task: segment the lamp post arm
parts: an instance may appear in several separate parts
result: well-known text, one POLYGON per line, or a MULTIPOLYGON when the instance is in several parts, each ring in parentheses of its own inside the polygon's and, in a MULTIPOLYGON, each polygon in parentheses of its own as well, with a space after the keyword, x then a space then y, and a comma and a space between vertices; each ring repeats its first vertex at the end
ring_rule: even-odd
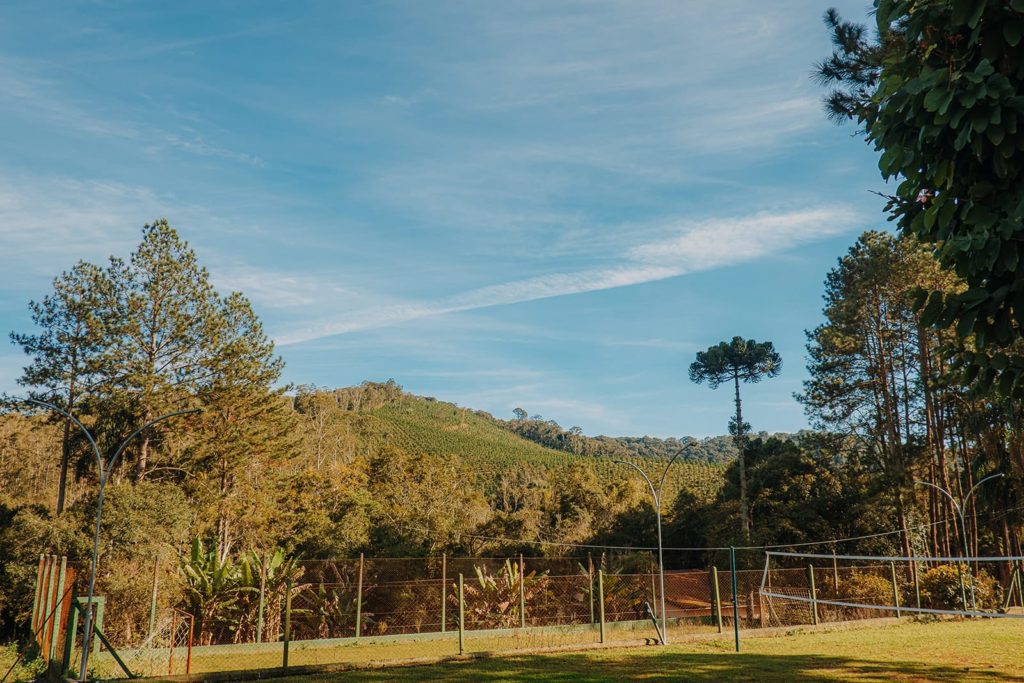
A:
POLYGON ((104 463, 100 451, 92 435, 89 431, 78 419, 68 412, 61 408, 53 404, 35 399, 25 399, 25 402, 31 404, 49 409, 64 416, 73 422, 84 434, 88 440, 96 456, 99 469, 99 476, 103 477, 104 463))
POLYGON ((923 485, 931 487, 939 491, 949 498, 953 504, 955 509, 962 518, 963 514, 960 503, 955 499, 949 491, 939 486, 926 481, 914 480, 915 484, 923 485))
POLYGON ((161 416, 147 423, 135 431, 122 442, 107 464, 108 471, 112 471, 119 457, 127 445, 135 438, 150 427, 158 423, 178 416, 202 412, 199 408, 179 411, 161 416))
POLYGON ((659 498, 663 489, 667 476, 672 464, 687 450, 690 448, 690 443, 677 451, 668 462, 661 477, 659 484, 659 498))
POLYGON ((656 507, 656 511, 660 513, 660 497, 648 475, 640 467, 633 463, 621 460, 615 460, 614 463, 627 465, 639 472, 649 486, 656 507))
POLYGON ((971 498, 979 487, 984 483, 992 479, 999 478, 1005 476, 1003 473, 999 473, 990 475, 977 482, 970 490, 964 498, 964 508, 966 509, 967 505, 967 501, 971 498))

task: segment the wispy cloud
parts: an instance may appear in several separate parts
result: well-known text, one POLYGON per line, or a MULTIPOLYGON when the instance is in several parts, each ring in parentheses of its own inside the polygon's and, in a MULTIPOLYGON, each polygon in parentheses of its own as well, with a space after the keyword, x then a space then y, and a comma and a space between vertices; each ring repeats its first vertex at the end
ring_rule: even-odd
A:
POLYGON ((856 219, 856 213, 846 206, 824 206, 792 211, 758 213, 751 216, 679 223, 664 230, 674 236, 637 245, 627 250, 624 261, 613 266, 539 276, 482 287, 433 301, 400 303, 353 312, 341 319, 326 320, 289 330, 276 335, 276 341, 285 346, 324 337, 395 324, 427 317, 641 284, 731 265, 773 255, 848 230, 856 219))

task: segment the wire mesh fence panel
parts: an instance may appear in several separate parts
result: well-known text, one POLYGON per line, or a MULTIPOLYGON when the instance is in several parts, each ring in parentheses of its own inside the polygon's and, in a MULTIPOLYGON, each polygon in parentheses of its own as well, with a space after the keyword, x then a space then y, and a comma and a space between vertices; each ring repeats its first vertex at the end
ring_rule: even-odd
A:
POLYGON ((656 591, 655 582, 656 578, 654 574, 607 574, 603 579, 605 611, 605 619, 609 622, 646 620, 651 616, 647 606, 654 606, 656 591))
MULTIPOLYGON (((360 630, 362 635, 415 634, 438 632, 442 631, 442 595, 445 585, 439 578, 376 583, 366 587, 363 594, 362 621, 360 630)), ((449 621, 445 610, 445 622, 449 621)), ((447 623, 444 630, 450 630, 447 623)))
MULTIPOLYGON (((304 583, 292 588, 290 619, 290 636, 293 641, 350 637, 356 635, 356 627, 359 591, 358 586, 350 582, 342 583, 304 583)), ((372 623, 373 614, 362 614, 363 623, 372 623)))
POLYGON ((524 626, 549 626, 560 625, 567 626, 593 623, 593 585, 589 574, 575 574, 566 576, 545 576, 533 581, 527 578, 523 600, 525 608, 524 626))

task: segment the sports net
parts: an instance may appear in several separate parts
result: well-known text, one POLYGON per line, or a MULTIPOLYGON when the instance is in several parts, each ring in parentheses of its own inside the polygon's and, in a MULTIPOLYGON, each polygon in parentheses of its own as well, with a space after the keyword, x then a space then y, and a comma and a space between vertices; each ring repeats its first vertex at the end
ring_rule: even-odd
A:
POLYGON ((846 555, 767 551, 759 592, 772 625, 786 625, 922 614, 962 616, 1024 617, 1024 592, 1022 584, 1024 558, 1015 556, 975 557, 921 557, 846 555))

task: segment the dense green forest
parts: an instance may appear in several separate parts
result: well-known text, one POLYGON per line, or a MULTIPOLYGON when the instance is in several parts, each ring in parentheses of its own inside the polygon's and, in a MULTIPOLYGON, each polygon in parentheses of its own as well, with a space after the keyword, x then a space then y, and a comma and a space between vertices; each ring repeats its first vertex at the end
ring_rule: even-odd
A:
MULTIPOLYGON (((950 504, 914 480, 939 484, 963 494, 988 473, 1007 475, 980 488, 968 507, 970 550, 995 553, 1020 552, 1021 491, 1024 451, 1019 403, 964 388, 947 371, 958 350, 950 331, 924 326, 912 302, 920 287, 958 289, 960 283, 911 238, 866 232, 826 277, 824 323, 808 333, 808 381, 799 397, 817 430, 773 437, 745 427, 746 515, 741 514, 739 473, 724 436, 707 440, 589 437, 518 409, 510 420, 405 391, 394 380, 336 389, 280 385, 281 362, 242 293, 216 293, 188 245, 164 222, 146 228, 136 253, 103 266, 81 263, 55 279, 53 292, 30 306, 37 329, 12 335, 30 360, 21 379, 27 394, 70 409, 91 429, 105 451, 139 425, 165 412, 197 407, 202 412, 161 423, 131 445, 107 489, 100 564, 101 584, 125 601, 145 601, 154 557, 164 557, 162 584, 190 595, 201 571, 256 558, 422 557, 434 554, 578 556, 583 551, 654 546, 656 531, 650 496, 642 479, 615 459, 633 460, 657 477, 669 456, 684 451, 668 474, 665 499, 667 562, 670 567, 703 566, 714 554, 685 548, 806 543, 885 533, 841 545, 846 550, 948 554, 959 551, 960 532, 950 504)), ((22 624, 29 609, 34 563, 42 551, 87 558, 97 489, 95 464, 83 438, 56 414, 34 410, 10 397, 0 425, 0 614, 8 634, 22 624)))

